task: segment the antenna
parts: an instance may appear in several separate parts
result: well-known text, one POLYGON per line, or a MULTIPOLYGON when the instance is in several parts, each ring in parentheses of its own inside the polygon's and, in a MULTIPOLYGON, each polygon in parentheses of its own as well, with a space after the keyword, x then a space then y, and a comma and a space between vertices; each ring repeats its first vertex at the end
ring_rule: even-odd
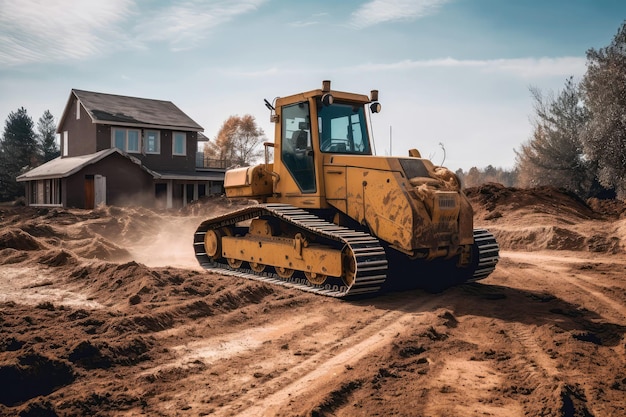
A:
POLYGON ((278 121, 278 117, 275 113, 275 107, 266 99, 264 99, 264 103, 267 109, 270 110, 270 122, 275 123, 279 122, 278 121))
POLYGON ((442 142, 439 142, 439 146, 442 148, 444 156, 443 155, 443 159, 442 162, 440 166, 443 166, 444 163, 446 158, 446 151, 444 146, 442 142))

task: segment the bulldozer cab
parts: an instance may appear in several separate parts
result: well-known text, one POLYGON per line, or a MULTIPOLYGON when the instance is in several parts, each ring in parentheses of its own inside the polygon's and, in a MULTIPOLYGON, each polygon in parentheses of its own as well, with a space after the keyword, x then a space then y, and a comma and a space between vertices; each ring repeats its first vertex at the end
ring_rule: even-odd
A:
POLYGON ((271 121, 275 123, 275 143, 265 143, 266 147, 274 147, 274 162, 270 163, 267 151, 265 164, 254 167, 246 167, 226 171, 225 186, 227 196, 233 198, 254 198, 264 202, 278 202, 291 204, 298 207, 317 208, 325 208, 329 206, 327 184, 324 174, 324 167, 331 163, 333 156, 352 157, 372 156, 372 150, 367 115, 368 111, 376 112, 380 110, 377 91, 373 90, 371 96, 331 90, 329 81, 324 81, 323 88, 276 99, 275 107, 266 101, 266 106, 272 111, 271 121))
POLYGON ((275 183, 274 192, 282 198, 307 198, 318 197, 313 206, 324 206, 323 180, 321 173, 324 160, 333 154, 356 155, 372 155, 369 132, 366 116, 366 104, 371 103, 370 97, 358 94, 330 91, 330 84, 322 89, 278 99, 276 105, 276 132, 275 141, 276 151, 273 169, 278 175, 279 180, 275 183))

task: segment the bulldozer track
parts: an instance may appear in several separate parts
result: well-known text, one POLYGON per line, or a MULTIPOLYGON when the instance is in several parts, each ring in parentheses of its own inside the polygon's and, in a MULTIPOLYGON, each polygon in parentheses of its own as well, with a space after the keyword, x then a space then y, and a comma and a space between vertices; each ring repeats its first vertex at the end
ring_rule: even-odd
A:
MULTIPOLYGON (((363 296, 380 292, 387 278, 388 263, 385 250, 379 240, 366 232, 352 229, 329 222, 305 210, 285 204, 261 204, 248 207, 204 221, 194 233, 194 249, 197 260, 204 269, 225 275, 235 276, 285 286, 336 298, 363 296), (212 259, 205 251, 204 242, 207 231, 234 225, 261 216, 271 216, 307 232, 334 242, 339 246, 349 249, 354 259, 355 275, 351 285, 333 283, 322 285, 314 285, 301 274, 296 274, 287 280, 270 271, 256 272, 251 269, 243 268, 234 269, 228 263, 212 259)), ((474 236, 478 259, 473 273, 462 279, 458 283, 473 282, 486 278, 494 270, 499 258, 499 247, 493 235, 484 229, 474 229, 474 236)))
POLYGON ((475 282, 485 278, 493 272, 499 259, 499 246, 494 235, 485 229, 474 229, 474 242, 478 249, 478 263, 472 277, 471 277, 464 282, 475 282))
POLYGON ((267 282, 338 298, 349 296, 370 294, 378 292, 386 279, 387 263, 385 252, 378 239, 364 232, 353 230, 324 220, 305 210, 284 204, 264 204, 246 208, 202 222, 194 236, 194 245, 196 257, 203 268, 214 272, 267 282), (258 217, 263 215, 275 217, 292 225, 316 235, 336 242, 341 245, 349 247, 354 259, 356 267, 355 275, 352 285, 340 285, 336 284, 316 285, 311 284, 304 276, 295 275, 288 279, 281 278, 275 273, 267 272, 257 273, 249 269, 233 269, 226 263, 218 262, 210 258, 206 253, 204 247, 204 237, 207 231, 231 225, 258 217))

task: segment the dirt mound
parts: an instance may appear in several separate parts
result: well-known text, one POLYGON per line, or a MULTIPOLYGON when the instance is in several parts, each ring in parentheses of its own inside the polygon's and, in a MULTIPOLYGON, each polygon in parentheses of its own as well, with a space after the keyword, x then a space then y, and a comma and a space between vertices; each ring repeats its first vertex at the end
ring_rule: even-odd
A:
POLYGON ((536 250, 539 248, 555 250, 582 250, 586 248, 586 240, 584 236, 568 229, 556 226, 538 226, 536 227, 528 227, 521 230, 498 230, 497 237, 500 244, 508 249, 523 250, 536 250))
POLYGON ((23 251, 34 251, 42 249, 42 244, 35 238, 23 230, 15 228, 0 230, 0 249, 8 248, 23 251))
POLYGON ((608 216, 612 216, 616 218, 626 218, 626 202, 619 200, 611 199, 613 200, 602 200, 595 198, 591 198, 587 200, 587 204, 591 207, 594 212, 600 213, 608 216))
POLYGON ((496 218, 519 212, 526 213, 543 214, 552 216, 572 218, 582 220, 596 219, 600 217, 599 213, 595 212, 586 202, 569 192, 551 187, 541 187, 529 189, 523 189, 508 187, 494 183, 489 183, 478 187, 467 188, 465 192, 475 208, 475 215, 480 218, 496 218))
POLYGON ((502 249, 535 251, 540 250, 566 250, 611 253, 618 253, 626 251, 626 220, 617 220, 623 203, 616 201, 601 202, 597 200, 584 201, 568 192, 550 187, 542 187, 530 189, 507 188, 499 184, 492 183, 467 189, 466 193, 474 209, 476 226, 488 228, 496 237, 502 249))
POLYGON ((110 261, 127 261, 132 259, 129 251, 102 237, 96 235, 96 237, 82 241, 76 241, 71 245, 75 253, 82 258, 110 261))
POLYGON ((28 252, 19 250, 12 248, 6 248, 0 250, 0 265, 5 265, 19 263, 29 258, 28 252))
POLYGON ((73 254, 65 250, 54 249, 42 253, 36 260, 38 263, 52 267, 58 267, 77 264, 79 261, 77 257, 73 254))
POLYGON ((43 355, 32 352, 13 356, 0 361, 0 381, 3 381, 3 388, 0 392, 0 403, 10 407, 35 397, 43 395, 47 395, 61 387, 73 383, 75 375, 72 367, 63 361, 55 360, 43 355))

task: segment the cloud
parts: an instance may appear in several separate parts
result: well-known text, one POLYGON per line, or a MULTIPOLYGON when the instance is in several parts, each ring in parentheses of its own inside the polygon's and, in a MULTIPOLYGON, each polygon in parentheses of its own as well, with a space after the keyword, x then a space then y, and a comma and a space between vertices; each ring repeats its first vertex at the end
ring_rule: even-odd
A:
MULTIPOLYGON (((582 57, 569 57, 516 58, 510 59, 475 60, 461 60, 448 57, 440 59, 426 60, 405 60, 389 63, 370 63, 352 66, 333 68, 332 72, 351 73, 380 72, 409 71, 419 69, 437 68, 442 69, 471 69, 485 73, 502 73, 525 79, 533 79, 546 77, 559 76, 565 77, 570 76, 580 77, 586 72, 586 59, 582 57)), ((317 67, 291 67, 281 66, 280 68, 274 67, 261 70, 242 71, 234 68, 224 69, 223 73, 231 76, 245 78, 272 76, 284 76, 294 74, 325 74, 329 73, 329 68, 317 67)))
POLYGON ((94 55, 103 49, 105 44, 119 37, 116 26, 131 13, 134 3, 130 0, 111 0, 94 2, 89 1, 51 0, 42 1, 34 0, 0 0, 0 65, 9 66, 37 62, 47 62, 68 59, 80 59, 94 55))
MULTIPOLYGON (((255 10, 267 0, 227 0, 206 2, 198 0, 177 1, 157 9, 142 10, 136 0, 115 0, 97 1, 75 0, 0 0, 0 68, 33 63, 61 62, 68 60, 79 60, 120 50, 146 47, 150 42, 164 42, 173 50, 191 49, 215 27, 231 20, 241 14, 255 10)), ((154 2, 140 3, 144 7, 155 7, 154 2)))
POLYGON ((213 28, 233 20, 236 16, 254 11, 267 0, 226 0, 209 2, 198 0, 191 0, 176 3, 147 15, 145 20, 139 23, 136 29, 138 41, 144 42, 165 42, 175 51, 194 48, 200 40, 205 39, 213 28))
POLYGON ((359 8, 359 9, 352 13, 350 23, 353 27, 362 28, 372 26, 378 24, 392 21, 413 20, 436 13, 439 8, 451 0, 372 0, 359 8))
POLYGON ((301 20, 293 22, 288 22, 288 26, 293 27, 299 28, 316 25, 320 24, 322 20, 326 19, 329 13, 325 12, 317 13, 312 15, 309 19, 305 20, 301 20))
POLYGON ((367 71, 371 72, 407 70, 421 68, 454 68, 477 69, 483 72, 493 72, 506 73, 523 78, 534 78, 554 76, 582 76, 586 70, 586 59, 582 57, 571 57, 564 57, 521 58, 505 59, 479 60, 460 60, 448 57, 448 58, 429 60, 404 60, 393 63, 360 65, 355 68, 345 68, 344 71, 367 71))

